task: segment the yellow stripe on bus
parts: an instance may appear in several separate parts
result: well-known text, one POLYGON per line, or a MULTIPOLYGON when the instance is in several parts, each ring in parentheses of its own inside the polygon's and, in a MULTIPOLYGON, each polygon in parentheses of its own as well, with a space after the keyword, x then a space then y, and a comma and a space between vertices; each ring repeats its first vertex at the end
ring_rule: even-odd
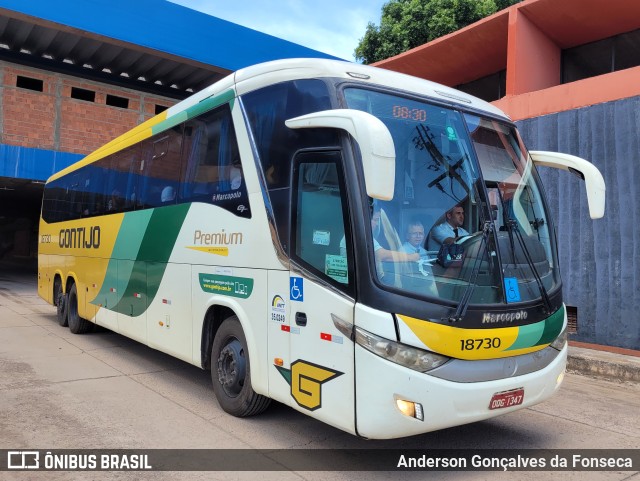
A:
POLYGON ((519 327, 511 327, 480 329, 459 328, 401 315, 397 316, 414 333, 427 349, 437 353, 459 359, 472 360, 492 359, 519 355, 543 349, 547 345, 535 346, 509 350, 518 337, 519 327))

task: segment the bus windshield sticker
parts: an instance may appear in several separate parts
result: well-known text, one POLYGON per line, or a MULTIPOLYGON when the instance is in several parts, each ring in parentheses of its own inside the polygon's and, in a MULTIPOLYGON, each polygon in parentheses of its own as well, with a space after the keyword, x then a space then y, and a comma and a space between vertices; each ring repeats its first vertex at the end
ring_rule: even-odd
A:
POLYGON ((505 277, 504 280, 505 287, 506 299, 508 303, 515 302, 519 302, 521 299, 517 278, 509 277, 505 277))
POLYGON ((335 255, 331 255, 327 254, 325 257, 325 274, 337 281, 343 284, 348 284, 348 277, 347 260, 346 256, 335 255))
POLYGON ((318 245, 330 246, 330 232, 328 231, 323 231, 315 230, 313 233, 313 244, 318 245))
POLYGON ((254 279, 248 278, 200 273, 199 278, 201 289, 205 292, 215 293, 223 295, 245 299, 251 295, 253 287, 254 279))

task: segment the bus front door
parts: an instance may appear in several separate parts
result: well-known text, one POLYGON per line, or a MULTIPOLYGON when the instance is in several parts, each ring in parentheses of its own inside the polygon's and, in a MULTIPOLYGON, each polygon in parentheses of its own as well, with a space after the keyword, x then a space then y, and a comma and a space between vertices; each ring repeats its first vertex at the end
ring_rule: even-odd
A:
POLYGON ((347 212, 346 188, 342 171, 342 156, 340 151, 306 152, 298 153, 294 161, 291 215, 291 233, 290 246, 292 261, 288 292, 290 340, 290 377, 292 405, 301 411, 312 412, 314 417, 355 434, 354 395, 354 343, 336 327, 335 320, 353 324, 355 301, 349 293, 354 291, 355 281, 349 271, 346 254, 343 250, 347 212))

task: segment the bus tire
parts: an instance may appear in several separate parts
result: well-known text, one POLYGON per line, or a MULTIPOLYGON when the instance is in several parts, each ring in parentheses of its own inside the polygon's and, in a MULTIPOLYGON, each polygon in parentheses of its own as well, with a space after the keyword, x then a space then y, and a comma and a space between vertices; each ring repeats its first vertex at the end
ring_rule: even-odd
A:
POLYGON ((83 334, 89 332, 92 328, 93 324, 79 316, 78 309, 78 302, 77 289, 75 284, 73 284, 69 292, 67 303, 67 313, 69 328, 72 333, 77 334, 83 334))
POLYGON ((245 417, 259 414, 269 406, 271 399, 265 396, 258 394, 252 389, 250 377, 250 363, 245 336, 237 316, 232 316, 223 321, 215 336, 212 346, 211 363, 211 373, 214 392, 219 404, 225 412, 237 417, 245 417))
POLYGON ((62 284, 60 279, 56 278, 54 282, 53 302, 57 309, 57 320, 59 324, 63 327, 68 327, 68 315, 67 310, 68 304, 67 300, 68 298, 67 294, 62 292, 62 284))

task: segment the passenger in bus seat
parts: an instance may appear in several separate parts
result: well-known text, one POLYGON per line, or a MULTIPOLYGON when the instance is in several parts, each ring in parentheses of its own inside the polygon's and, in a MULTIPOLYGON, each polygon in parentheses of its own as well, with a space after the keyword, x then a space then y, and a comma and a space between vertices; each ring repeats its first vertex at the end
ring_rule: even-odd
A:
POLYGON ((464 209, 461 204, 457 204, 446 212, 445 215, 446 220, 432 229, 429 236, 429 242, 428 249, 434 251, 439 250, 442 244, 450 244, 455 242, 462 237, 468 236, 469 234, 462 226, 464 223, 464 209))
POLYGON ((382 214, 379 206, 374 206, 374 210, 371 219, 371 225, 374 236, 374 253, 377 262, 400 262, 419 261, 420 256, 417 252, 409 253, 397 250, 386 249, 380 244, 376 238, 380 231, 382 214))
POLYGON ((421 256, 427 255, 427 252, 423 246, 425 234, 423 224, 419 221, 416 220, 409 223, 406 233, 406 242, 401 246, 401 251, 409 253, 417 253, 421 256))
MULTIPOLYGON (((405 262, 418 261, 420 258, 420 254, 414 251, 413 253, 402 251, 391 250, 383 247, 376 238, 380 232, 380 224, 381 216, 380 207, 376 206, 374 209, 371 219, 371 226, 373 235, 374 247, 374 253, 376 262, 405 262)), ((340 240, 340 251, 341 255, 346 256, 346 241, 344 237, 340 240)))
POLYGON ((107 203, 107 211, 112 212, 116 212, 120 210, 122 206, 122 198, 120 193, 116 188, 111 192, 111 196, 107 203))
POLYGON ((229 171, 230 186, 233 191, 239 189, 242 183, 242 173, 240 160, 239 158, 235 158, 229 171))
POLYGON ((171 186, 165 186, 161 193, 161 201, 162 203, 166 203, 173 202, 175 199, 175 189, 171 186))

